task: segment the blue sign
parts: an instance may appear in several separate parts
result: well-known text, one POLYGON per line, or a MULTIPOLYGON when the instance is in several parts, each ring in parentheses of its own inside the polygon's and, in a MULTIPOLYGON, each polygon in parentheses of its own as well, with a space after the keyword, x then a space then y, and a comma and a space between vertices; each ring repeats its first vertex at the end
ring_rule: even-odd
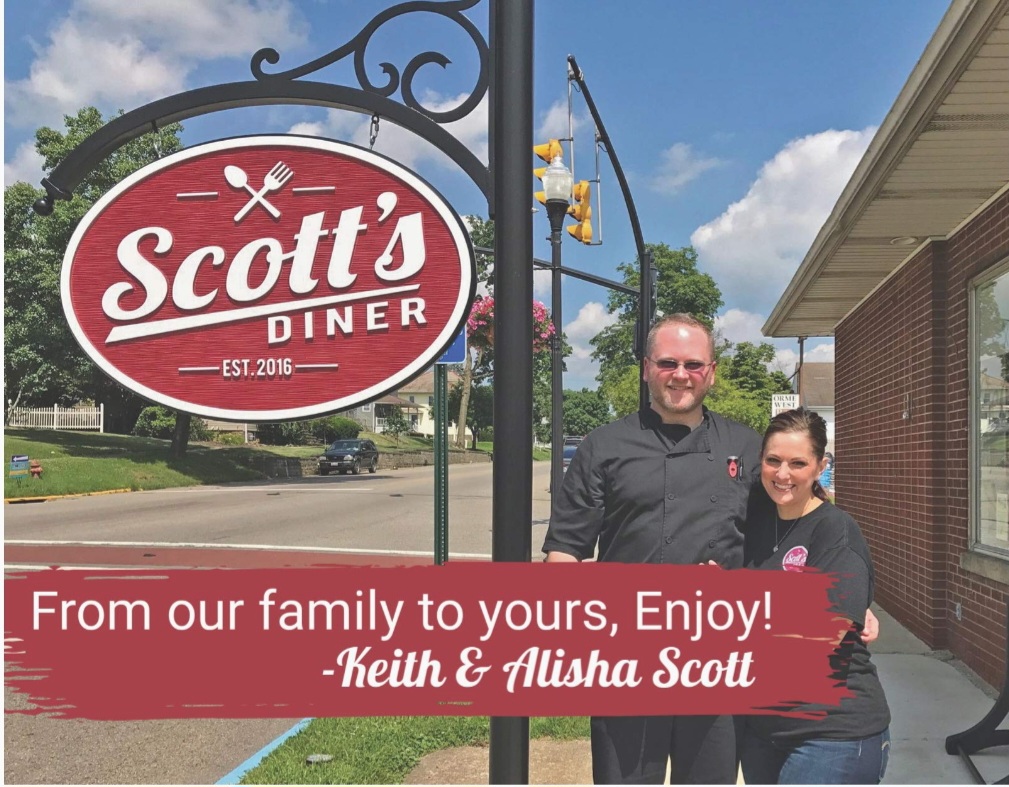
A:
POLYGON ((29 457, 26 455, 16 455, 12 457, 9 468, 9 477, 18 479, 29 476, 29 457))
POLYGON ((464 327, 459 333, 445 352, 437 362, 440 364, 456 364, 464 362, 466 353, 466 332, 464 327))

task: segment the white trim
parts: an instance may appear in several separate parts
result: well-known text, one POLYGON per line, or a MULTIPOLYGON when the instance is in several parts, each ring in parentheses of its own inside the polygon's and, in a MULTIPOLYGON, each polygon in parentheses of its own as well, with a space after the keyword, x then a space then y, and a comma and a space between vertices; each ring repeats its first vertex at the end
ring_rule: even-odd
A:
POLYGON ((970 214, 945 236, 932 236, 927 238, 851 308, 843 317, 834 324, 831 335, 836 334, 837 328, 865 303, 906 265, 912 260, 929 244, 936 241, 949 241, 966 228, 976 219, 989 209, 993 203, 1009 191, 1009 182, 997 191, 987 200, 970 214))
POLYGON ((79 223, 68 245, 61 270, 61 297, 66 318, 75 338, 92 360, 107 374, 128 389, 152 401, 206 418, 237 421, 282 421, 310 417, 347 409, 396 389, 435 362, 454 339, 468 315, 468 306, 475 290, 475 280, 472 247, 463 222, 454 210, 435 189, 418 175, 389 159, 364 148, 330 140, 290 135, 260 135, 216 141, 191 147, 152 163, 127 177, 99 199, 79 223), (301 148, 327 152, 353 159, 388 173, 423 198, 442 220, 450 233, 459 259, 460 285, 450 317, 425 351, 406 366, 378 383, 352 395, 312 405, 275 410, 243 410, 214 407, 181 400, 144 385, 118 369, 94 346, 81 326, 71 300, 70 278, 78 246, 95 220, 121 196, 136 185, 165 169, 206 154, 258 146, 301 148))
POLYGON ((835 335, 838 328, 849 317, 862 305, 866 302, 891 279, 895 276, 924 249, 932 243, 936 241, 941 241, 946 239, 940 236, 926 238, 906 257, 902 260, 841 318, 835 323, 831 330, 831 336, 835 335))
POLYGON ((967 429, 968 445, 968 550, 994 558, 1009 560, 1009 549, 1002 549, 993 545, 984 543, 980 539, 980 502, 979 425, 977 394, 979 388, 977 359, 979 351, 976 338, 976 292, 979 287, 1004 275, 1009 275, 1009 256, 1005 256, 986 270, 973 277, 968 283, 968 323, 967 328, 968 372, 967 383, 968 425, 967 429))

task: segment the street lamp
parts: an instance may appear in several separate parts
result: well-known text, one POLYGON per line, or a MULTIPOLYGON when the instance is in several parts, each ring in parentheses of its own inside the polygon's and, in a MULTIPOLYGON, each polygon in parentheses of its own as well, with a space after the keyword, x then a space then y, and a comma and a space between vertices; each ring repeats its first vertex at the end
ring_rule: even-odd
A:
POLYGON ((562 324, 561 283, 561 234, 564 219, 569 209, 573 183, 572 174, 558 155, 549 164, 542 176, 546 210, 550 226, 552 289, 552 320, 554 331, 551 343, 551 474, 550 489, 553 501, 558 499, 563 476, 563 447, 562 324))

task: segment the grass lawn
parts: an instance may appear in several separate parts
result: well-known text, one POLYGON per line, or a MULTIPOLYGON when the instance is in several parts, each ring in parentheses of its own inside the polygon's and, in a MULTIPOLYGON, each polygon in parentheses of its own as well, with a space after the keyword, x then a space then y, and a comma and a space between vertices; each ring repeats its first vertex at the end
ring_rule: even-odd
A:
MULTIPOLYGON (((264 474, 250 465, 256 459, 267 457, 313 459, 325 449, 320 445, 289 446, 235 445, 191 442, 183 459, 171 459, 169 440, 100 433, 31 429, 12 429, 5 432, 4 449, 8 462, 11 455, 26 455, 41 462, 43 470, 42 478, 11 479, 6 472, 4 478, 4 499, 72 494, 82 494, 119 489, 146 490, 262 479, 264 474)), ((385 435, 362 432, 360 437, 372 439, 383 453, 433 450, 432 439, 402 435, 398 441, 385 435)))
POLYGON ((185 457, 177 459, 170 458, 170 441, 99 433, 44 430, 7 430, 3 443, 8 462, 11 455, 24 454, 41 462, 44 471, 40 479, 11 480, 5 473, 4 498, 86 493, 117 489, 143 490, 200 485, 262 478, 262 474, 246 466, 242 460, 255 450, 245 446, 214 447, 206 444, 191 444, 185 457))
MULTIPOLYGON (((289 739, 242 779, 242 784, 400 784, 424 755, 449 747, 488 744, 489 724, 487 717, 368 717, 368 718, 315 719, 299 734, 289 739), (333 755, 333 761, 308 765, 305 759, 312 754, 333 755)), ((588 718, 532 718, 530 724, 531 738, 546 737, 565 740, 586 738, 590 735, 588 718)))

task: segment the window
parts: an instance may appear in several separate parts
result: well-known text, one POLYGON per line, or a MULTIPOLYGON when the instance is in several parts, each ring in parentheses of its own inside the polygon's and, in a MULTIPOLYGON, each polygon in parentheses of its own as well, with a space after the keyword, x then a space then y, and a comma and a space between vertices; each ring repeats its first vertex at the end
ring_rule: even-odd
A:
POLYGON ((428 405, 432 407, 434 406, 434 397, 433 395, 428 397, 428 405))
POLYGON ((372 410, 372 403, 366 403, 368 404, 363 404, 360 409, 363 412, 371 412, 372 410))
POLYGON ((1005 260, 975 280, 972 291, 971 320, 971 415, 972 463, 971 486, 972 496, 973 544, 978 550, 1009 558, 1009 260, 1005 260))

